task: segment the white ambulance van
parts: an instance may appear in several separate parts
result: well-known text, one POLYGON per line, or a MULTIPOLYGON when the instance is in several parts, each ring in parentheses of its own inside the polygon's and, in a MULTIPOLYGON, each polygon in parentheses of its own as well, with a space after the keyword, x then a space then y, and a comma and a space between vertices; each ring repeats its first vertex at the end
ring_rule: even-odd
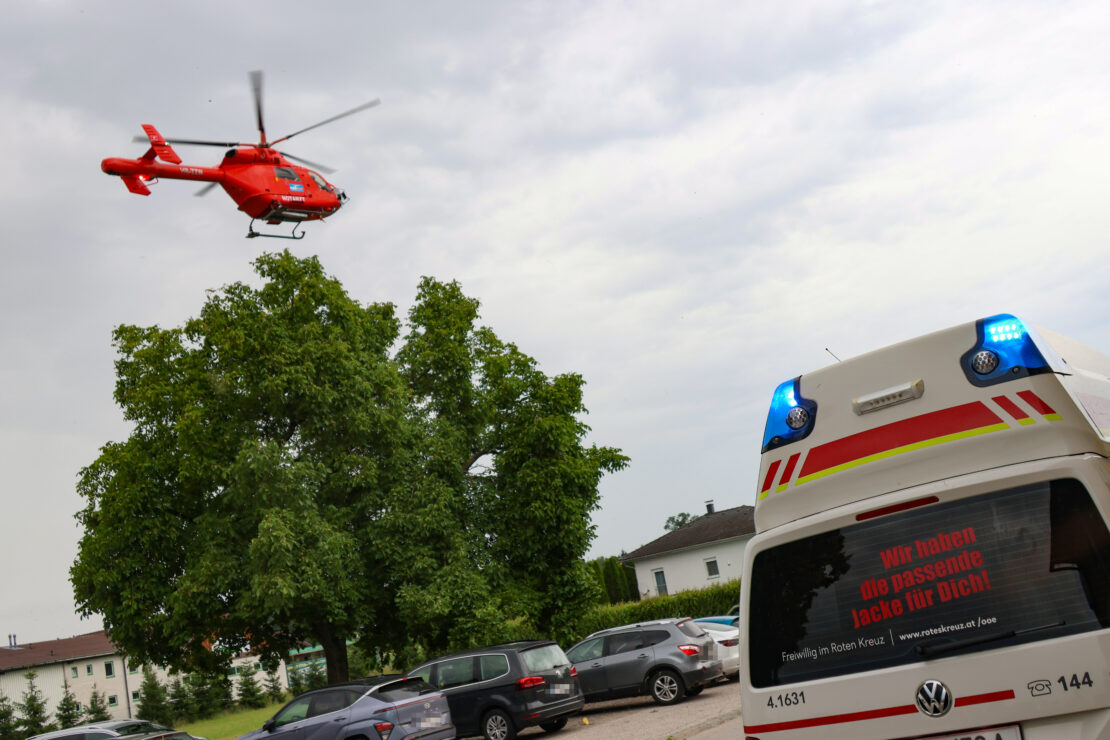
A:
POLYGON ((1110 358, 1057 334, 1029 329, 1013 315, 998 315, 894 345, 787 381, 775 391, 765 428, 755 510, 756 534, 747 548, 741 594, 742 636, 741 698, 745 733, 749 739, 844 738, 924 738, 1006 740, 1110 738, 1110 358))

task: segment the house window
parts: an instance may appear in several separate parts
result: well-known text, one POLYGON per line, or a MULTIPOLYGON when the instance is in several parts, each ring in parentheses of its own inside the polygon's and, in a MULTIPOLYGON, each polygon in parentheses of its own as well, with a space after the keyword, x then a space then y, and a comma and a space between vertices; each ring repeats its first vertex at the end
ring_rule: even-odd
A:
POLYGON ((114 666, 113 661, 106 661, 104 664, 105 676, 110 678, 114 676, 114 666))
POLYGON ((661 569, 653 572, 655 580, 657 594, 661 596, 668 595, 664 571, 661 569))
POLYGON ((719 571, 718 564, 715 558, 710 559, 706 559, 705 562, 707 573, 708 578, 718 578, 720 574, 719 571))
POLYGON ((90 676, 94 675, 93 668, 92 664, 87 664, 86 667, 86 676, 90 676))
POLYGON ((140 692, 141 691, 135 690, 131 692, 131 698, 133 702, 139 702, 140 698, 140 692))
POLYGON ((128 663, 128 670, 130 674, 136 674, 139 670, 139 665, 132 663, 128 663))
POLYGON ((107 700, 108 706, 110 707, 114 707, 118 705, 118 697, 115 695, 110 695, 107 700))
POLYGON ((74 679, 78 678, 78 669, 76 666, 72 666, 71 669, 71 678, 75 678, 74 679))

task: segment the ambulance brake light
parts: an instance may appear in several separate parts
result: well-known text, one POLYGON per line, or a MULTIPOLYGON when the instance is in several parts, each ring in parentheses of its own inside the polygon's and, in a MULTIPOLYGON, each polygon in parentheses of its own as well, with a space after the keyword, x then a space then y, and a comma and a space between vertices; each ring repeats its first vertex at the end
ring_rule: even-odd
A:
POLYGON ((812 431, 817 411, 817 403, 803 397, 800 392, 800 377, 784 382, 777 387, 773 395, 766 423, 762 453, 804 438, 812 431))
POLYGON ((969 381, 976 386, 987 386, 1030 375, 1051 372, 1051 368, 1034 339, 1021 320, 1009 314, 1001 314, 976 321, 977 343, 961 357, 961 365, 969 381))

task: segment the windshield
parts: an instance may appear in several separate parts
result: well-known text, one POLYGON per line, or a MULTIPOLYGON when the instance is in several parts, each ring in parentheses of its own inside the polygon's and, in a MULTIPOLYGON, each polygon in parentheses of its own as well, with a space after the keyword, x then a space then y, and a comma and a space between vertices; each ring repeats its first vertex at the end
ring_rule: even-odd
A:
POLYGON ((547 671, 570 664, 567 657, 559 646, 553 644, 531 649, 524 650, 521 655, 530 672, 540 672, 547 671))
POLYGON ((1110 533, 1083 485, 1067 478, 920 508, 830 531, 763 551, 754 557, 750 598, 750 677, 754 687, 765 687, 916 662, 931 655, 968 653, 1061 636, 1110 626, 1110 533))

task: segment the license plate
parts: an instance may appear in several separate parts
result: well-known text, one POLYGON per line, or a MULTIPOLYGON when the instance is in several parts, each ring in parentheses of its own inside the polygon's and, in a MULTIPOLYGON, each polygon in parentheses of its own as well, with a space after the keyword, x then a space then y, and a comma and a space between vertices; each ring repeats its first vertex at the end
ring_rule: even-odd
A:
POLYGON ((923 737, 917 740, 1023 740, 1020 727, 1013 725, 1009 726, 988 728, 971 731, 967 731, 951 734, 923 737))
POLYGON ((441 726, 444 722, 441 716, 435 715, 437 716, 431 716, 423 717, 419 720, 418 725, 421 728, 432 728, 441 726))
POLYGON ((552 683, 550 691, 554 694, 569 694, 571 691, 571 685, 568 683, 552 683))

